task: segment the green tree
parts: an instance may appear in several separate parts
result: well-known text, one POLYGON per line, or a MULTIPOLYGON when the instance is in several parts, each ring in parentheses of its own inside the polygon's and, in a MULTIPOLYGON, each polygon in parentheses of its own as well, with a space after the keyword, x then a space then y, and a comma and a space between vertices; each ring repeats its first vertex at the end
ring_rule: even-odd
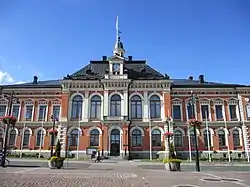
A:
POLYGON ((55 156, 60 157, 61 151, 61 144, 59 140, 58 140, 56 145, 55 152, 55 156))

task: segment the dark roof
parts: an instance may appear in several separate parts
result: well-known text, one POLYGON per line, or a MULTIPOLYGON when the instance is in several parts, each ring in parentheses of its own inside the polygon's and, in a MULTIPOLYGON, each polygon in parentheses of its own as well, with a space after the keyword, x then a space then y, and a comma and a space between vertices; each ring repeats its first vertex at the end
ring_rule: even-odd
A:
MULTIPOLYGON (((134 61, 125 61, 124 67, 124 71, 128 74, 128 78, 131 79, 137 80, 142 79, 164 79, 164 76, 160 73, 148 65, 147 66, 146 61, 136 61, 132 60, 134 61)), ((105 74, 107 74, 109 69, 109 65, 108 61, 90 61, 90 64, 89 64, 76 72, 64 78, 67 79, 78 79, 82 80, 87 79, 99 79, 104 78, 105 74)))
POLYGON ((1 86, 4 88, 60 88, 61 86, 62 80, 50 80, 46 81, 38 81, 37 84, 35 84, 32 82, 20 84, 4 85, 1 86))
POLYGON ((244 87, 248 87, 247 85, 233 84, 228 84, 212 82, 205 81, 204 83, 200 83, 200 81, 198 80, 181 79, 180 79, 169 79, 173 81, 172 86, 172 87, 177 88, 191 88, 189 87, 198 88, 205 88, 209 87, 214 88, 227 88, 244 87))

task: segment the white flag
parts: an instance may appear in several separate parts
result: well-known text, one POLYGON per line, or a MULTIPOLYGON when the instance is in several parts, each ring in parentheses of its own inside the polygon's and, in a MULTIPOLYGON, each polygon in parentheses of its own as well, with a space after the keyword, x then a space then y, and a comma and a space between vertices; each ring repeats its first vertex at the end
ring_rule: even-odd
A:
POLYGON ((118 26, 119 28, 118 17, 117 15, 116 24, 116 28, 117 32, 119 30, 118 26))

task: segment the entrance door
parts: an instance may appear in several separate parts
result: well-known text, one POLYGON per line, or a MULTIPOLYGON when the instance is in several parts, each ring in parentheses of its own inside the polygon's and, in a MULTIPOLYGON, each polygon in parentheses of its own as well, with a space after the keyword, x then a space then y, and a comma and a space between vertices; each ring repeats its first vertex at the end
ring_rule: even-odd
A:
POLYGON ((120 154, 120 131, 118 129, 114 129, 111 131, 110 142, 110 156, 119 156, 120 154))

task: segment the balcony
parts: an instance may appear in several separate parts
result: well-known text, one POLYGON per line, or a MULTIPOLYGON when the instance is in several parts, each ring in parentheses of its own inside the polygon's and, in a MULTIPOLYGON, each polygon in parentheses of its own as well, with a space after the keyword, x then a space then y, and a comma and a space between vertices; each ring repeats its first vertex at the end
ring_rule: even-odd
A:
POLYGON ((104 116, 104 121, 103 119, 104 123, 119 123, 127 121, 127 116, 104 116))

